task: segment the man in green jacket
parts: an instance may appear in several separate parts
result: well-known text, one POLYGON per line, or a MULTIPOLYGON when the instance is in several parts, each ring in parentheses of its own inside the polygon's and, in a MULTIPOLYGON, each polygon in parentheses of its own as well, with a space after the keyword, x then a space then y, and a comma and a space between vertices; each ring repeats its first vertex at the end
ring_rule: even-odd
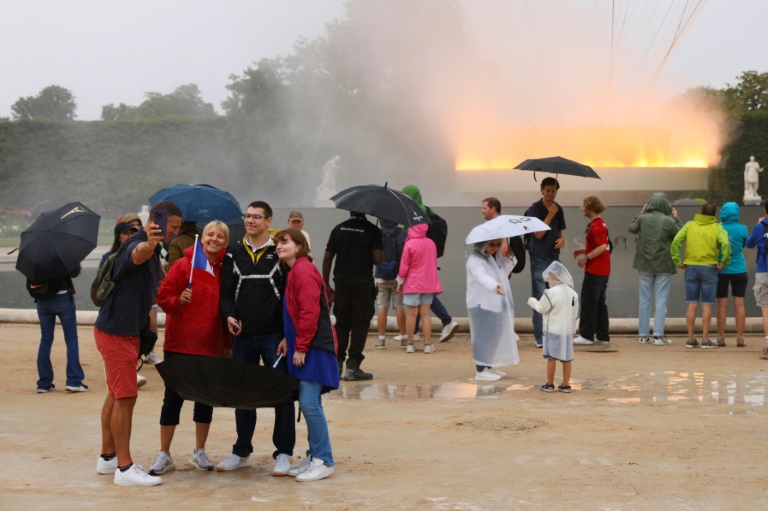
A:
POLYGON ((687 348, 696 348, 699 342, 694 338, 694 324, 699 301, 702 305, 702 337, 701 348, 714 348, 717 344, 708 338, 712 309, 715 303, 718 278, 718 272, 730 262, 730 247, 728 235, 724 228, 716 222, 716 207, 710 202, 701 207, 701 214, 696 214, 694 220, 686 223, 676 235, 670 248, 671 257, 675 265, 685 270, 686 300, 687 304, 686 319, 688 334, 687 348), (686 241, 685 259, 681 264, 680 247, 683 241, 686 241))

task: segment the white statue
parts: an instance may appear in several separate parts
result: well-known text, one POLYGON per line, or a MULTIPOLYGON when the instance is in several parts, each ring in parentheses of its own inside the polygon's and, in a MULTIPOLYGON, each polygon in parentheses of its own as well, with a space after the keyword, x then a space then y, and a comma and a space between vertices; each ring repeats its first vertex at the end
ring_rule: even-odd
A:
POLYGON ((338 164, 340 157, 337 155, 323 165, 323 179, 317 190, 317 199, 323 201, 327 200, 332 196, 336 194, 336 187, 335 178, 336 174, 341 168, 338 164))
POLYGON ((764 169, 760 167, 758 162, 756 162, 754 156, 750 156, 750 161, 746 163, 744 174, 745 190, 744 194, 746 199, 751 198, 759 199, 759 195, 757 194, 759 181, 759 173, 763 172, 764 169))

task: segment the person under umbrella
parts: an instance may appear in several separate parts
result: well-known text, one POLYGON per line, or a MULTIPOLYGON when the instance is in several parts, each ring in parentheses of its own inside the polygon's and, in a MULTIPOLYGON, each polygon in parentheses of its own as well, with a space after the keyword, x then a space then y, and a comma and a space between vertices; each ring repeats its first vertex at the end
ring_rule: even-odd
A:
MULTIPOLYGON (((163 280, 158 298, 158 304, 166 313, 164 356, 167 361, 180 354, 200 357, 231 356, 231 339, 223 324, 219 308, 221 268, 229 241, 229 230, 222 221, 212 221, 203 228, 202 242, 198 242, 196 236, 193 246, 184 250, 184 258, 177 261, 163 280)), ((150 475, 160 475, 175 468, 170 452, 171 443, 178 423, 184 399, 166 384, 160 419, 160 451, 150 468, 150 475)), ((196 433, 196 445, 189 462, 200 470, 212 471, 214 466, 205 453, 205 446, 212 420, 213 406, 195 401, 193 417, 196 433)))
POLYGON ((322 406, 321 394, 339 388, 340 379, 337 364, 337 353, 338 345, 334 329, 331 322, 326 287, 320 273, 312 262, 308 243, 299 229, 287 229, 276 234, 277 254, 288 273, 284 297, 283 311, 285 338, 280 345, 279 352, 287 356, 289 374, 300 380, 298 401, 307 423, 309 448, 306 457, 298 464, 289 470, 288 475, 295 476, 297 481, 316 481, 332 475, 334 471, 334 462, 327 423, 322 406))

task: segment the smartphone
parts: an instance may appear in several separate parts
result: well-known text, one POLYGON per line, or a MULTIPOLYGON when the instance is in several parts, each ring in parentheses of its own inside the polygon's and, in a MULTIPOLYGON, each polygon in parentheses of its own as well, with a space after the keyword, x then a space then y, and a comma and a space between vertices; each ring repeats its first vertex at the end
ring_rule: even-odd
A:
POLYGON ((154 212, 153 222, 159 226, 161 230, 159 236, 165 237, 167 233, 167 225, 168 215, 166 210, 158 210, 154 212))

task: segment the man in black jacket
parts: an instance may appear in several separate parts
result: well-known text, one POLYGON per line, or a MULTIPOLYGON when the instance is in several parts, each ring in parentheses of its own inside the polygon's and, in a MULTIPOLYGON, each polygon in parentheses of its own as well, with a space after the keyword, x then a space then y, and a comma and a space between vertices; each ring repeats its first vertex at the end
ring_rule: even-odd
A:
MULTIPOLYGON (((285 284, 276 252, 276 247, 269 231, 272 220, 272 209, 266 202, 256 201, 248 205, 244 222, 246 235, 235 247, 228 249, 223 265, 220 303, 222 316, 226 321, 230 333, 235 336, 233 342, 233 359, 258 364, 260 360, 267 366, 272 367, 277 360, 278 345, 283 340, 282 300, 285 284)), ((272 473, 276 476, 287 476, 295 442, 295 409, 292 401, 276 407, 273 435, 275 466, 272 473)), ((253 451, 252 439, 257 419, 256 410, 235 410, 237 437, 230 456, 216 466, 218 471, 229 471, 251 465, 249 457, 253 451)), ((287 373, 286 359, 281 359, 276 368, 287 373)))

